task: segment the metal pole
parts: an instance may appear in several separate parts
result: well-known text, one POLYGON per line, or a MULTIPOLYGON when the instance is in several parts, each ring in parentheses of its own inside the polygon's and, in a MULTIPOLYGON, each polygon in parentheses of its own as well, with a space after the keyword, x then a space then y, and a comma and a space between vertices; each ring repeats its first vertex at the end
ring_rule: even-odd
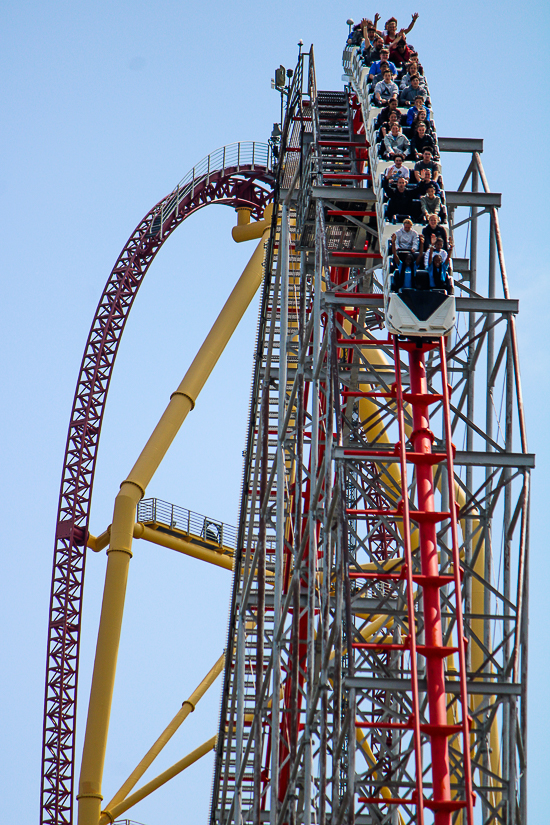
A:
MULTIPOLYGON (((257 590, 256 625, 256 653, 255 666, 256 698, 254 722, 254 795, 253 818, 255 825, 261 825, 262 753, 262 710, 261 703, 264 672, 265 588, 266 564, 266 520, 263 506, 260 513, 258 536, 257 590)), ((267 485, 269 424, 269 385, 265 384, 262 411, 262 464, 260 478, 260 501, 263 502, 267 485)))
MULTIPOLYGON (((475 349, 475 344, 472 340, 475 334, 475 314, 470 312, 469 319, 468 370, 467 387, 467 414, 468 422, 473 422, 475 413, 474 393, 475 387, 475 367, 474 363, 475 349)), ((470 247, 470 288, 474 294, 477 290, 477 248, 478 228, 477 207, 471 207, 470 247)), ((468 566, 472 563, 472 538, 471 521, 467 517, 465 533, 465 559, 468 566)), ((471 577, 467 576, 465 587, 465 611, 468 615, 472 609, 472 586, 471 577)), ((471 179, 471 191, 477 194, 479 187, 479 175, 476 167, 472 164, 471 179)), ((468 425, 466 435, 466 451, 473 451, 473 439, 474 431, 472 427, 468 425)), ((471 491, 473 487, 473 467, 466 467, 466 488, 471 491)), ((471 644, 467 650, 467 668, 471 669, 471 644)))
MULTIPOLYGON (((308 516, 308 527, 309 541, 307 562, 308 566, 307 584, 307 677, 304 767, 304 800, 303 825, 311 825, 313 788, 312 765, 312 731, 310 723, 315 682, 315 610, 317 543, 317 518, 316 507, 311 507, 311 501, 308 516)), ((320 349, 321 315, 320 309, 322 278, 322 265, 321 249, 317 243, 314 292, 314 309, 312 367, 314 377, 311 390, 312 417, 311 428, 310 470, 311 478, 310 488, 312 493, 316 488, 319 469, 318 465, 320 410, 320 384, 318 372, 320 349)), ((322 208, 318 201, 317 212, 322 208)))
POLYGON ((286 528, 285 497, 285 439, 286 433, 284 427, 286 408, 287 370, 288 303, 289 273, 289 207, 283 203, 281 214, 279 253, 281 259, 279 362, 278 432, 277 445, 276 522, 276 553, 274 590, 273 663, 273 683, 271 745, 271 800, 270 819, 271 825, 276 825, 278 812, 279 744, 281 672, 281 643, 279 637, 283 575, 283 564, 285 556, 285 532, 286 528))
MULTIPOLYGON (((511 567, 512 537, 510 533, 510 525, 512 513, 512 497, 511 474, 510 468, 505 468, 503 472, 505 485, 504 490, 504 516, 503 520, 504 542, 503 576, 504 614, 503 631, 505 635, 504 648, 504 660, 507 667, 510 660, 511 652, 511 643, 509 637, 511 623, 509 602, 511 594, 511 567)), ((508 815, 511 825, 515 822, 515 772, 512 768, 513 750, 511 740, 515 738, 515 718, 512 707, 515 698, 510 698, 503 704, 503 778, 508 787, 508 815)), ((514 378, 512 345, 509 325, 507 331, 505 394, 505 448, 507 452, 511 452, 513 448, 513 404, 514 378)), ((510 670, 507 678, 508 682, 512 675, 510 670)))
MULTIPOLYGON (((484 586, 484 612, 487 618, 483 619, 484 629, 484 644, 487 651, 492 651, 492 623, 489 617, 491 615, 492 595, 490 587, 492 580, 492 519, 489 515, 484 521, 484 579, 488 586, 484 586)), ((494 342, 495 332, 492 327, 495 319, 494 313, 489 313, 486 322, 488 327, 487 340, 487 361, 486 372, 487 378, 486 401, 486 420, 485 427, 488 438, 493 439, 494 406, 493 401, 494 385, 490 381, 494 365, 494 342)), ((489 233, 489 261, 488 284, 488 298, 494 298, 496 294, 496 243, 494 231, 494 218, 491 214, 489 233)), ((482 764, 485 770, 491 771, 489 731, 487 729, 483 746, 482 764)), ((490 481, 491 470, 488 466, 485 471, 485 478, 487 486, 486 493, 490 496, 492 485, 490 481)), ((487 819, 490 810, 487 805, 483 800, 483 821, 487 819)), ((492 669, 488 656, 484 671, 490 674, 492 669)), ((486 452, 493 452, 493 446, 486 440, 486 452)), ((487 699, 483 701, 489 712, 491 701, 487 699)), ((487 713, 484 718, 488 718, 491 714, 487 713)))
POLYGON ((530 496, 527 501, 525 547, 523 597, 520 642, 521 646, 521 695, 520 718, 520 731, 524 757, 520 779, 520 825, 527 825, 527 782, 528 776, 525 755, 527 744, 528 726, 527 681, 528 673, 528 641, 529 605, 529 524, 530 496))

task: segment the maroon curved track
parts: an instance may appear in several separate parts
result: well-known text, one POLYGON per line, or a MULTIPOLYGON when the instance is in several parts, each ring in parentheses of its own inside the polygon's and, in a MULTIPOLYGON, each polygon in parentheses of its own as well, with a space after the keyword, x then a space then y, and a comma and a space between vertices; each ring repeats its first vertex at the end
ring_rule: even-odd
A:
POLYGON ((190 214, 211 203, 250 208, 254 218, 259 219, 272 193, 275 178, 266 166, 248 164, 211 172, 178 193, 174 191, 156 205, 141 221, 124 247, 110 275, 98 305, 85 348, 72 409, 63 468, 55 541, 48 638, 42 762, 41 821, 44 825, 70 825, 72 818, 75 728, 82 593, 85 563, 85 548, 97 451, 107 394, 118 347, 127 318, 142 281, 155 255, 168 237, 190 214))

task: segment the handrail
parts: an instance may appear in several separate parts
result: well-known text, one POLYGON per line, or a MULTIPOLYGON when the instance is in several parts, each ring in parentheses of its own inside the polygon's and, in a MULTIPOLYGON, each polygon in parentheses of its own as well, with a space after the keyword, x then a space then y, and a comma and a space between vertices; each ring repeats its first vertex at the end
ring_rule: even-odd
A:
POLYGON ((155 498, 150 498, 139 501, 137 512, 137 521, 145 524, 153 522, 187 534, 191 534, 218 545, 236 549, 237 543, 237 529, 233 526, 174 504, 155 498))
POLYGON ((174 188, 173 193, 176 193, 194 180, 196 185, 197 180, 212 174, 216 171, 224 171, 227 167, 256 166, 272 170, 274 160, 270 144, 250 141, 232 143, 218 148, 197 163, 174 188))

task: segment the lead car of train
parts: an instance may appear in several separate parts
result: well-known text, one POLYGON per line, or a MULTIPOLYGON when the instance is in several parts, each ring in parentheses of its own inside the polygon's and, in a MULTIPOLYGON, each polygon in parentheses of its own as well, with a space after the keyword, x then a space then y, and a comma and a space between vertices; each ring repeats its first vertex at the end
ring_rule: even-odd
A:
POLYGON ((396 281, 396 272, 392 273, 388 264, 385 268, 386 273, 384 295, 385 321, 388 332, 409 337, 437 337, 449 334, 454 326, 456 318, 456 306, 452 286, 452 275, 448 275, 446 288, 434 288, 429 286, 428 273, 424 270, 417 270, 413 288, 398 288, 396 281))

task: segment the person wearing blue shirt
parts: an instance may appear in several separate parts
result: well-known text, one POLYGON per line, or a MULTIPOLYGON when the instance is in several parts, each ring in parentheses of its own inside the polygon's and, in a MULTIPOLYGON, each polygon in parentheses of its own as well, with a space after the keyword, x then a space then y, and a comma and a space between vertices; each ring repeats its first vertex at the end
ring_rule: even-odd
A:
POLYGON ((369 71, 368 79, 369 81, 374 77, 381 72, 381 62, 387 62, 392 75, 392 81, 397 75, 397 70, 395 64, 389 60, 389 48, 383 48, 380 52, 380 59, 371 64, 369 71))
POLYGON ((414 257, 411 253, 407 253, 401 262, 398 256, 394 254, 394 265, 396 269, 394 276, 394 289, 399 292, 402 288, 406 289, 410 289, 413 287, 416 267, 414 257))
POLYGON ((426 120, 430 121, 431 112, 424 104, 424 98, 422 95, 418 95, 415 100, 414 105, 408 109, 406 117, 406 125, 411 127, 413 123, 420 110, 424 109, 426 112, 426 120))
POLYGON ((427 256, 427 269, 429 277, 429 283, 431 288, 446 288, 448 281, 448 277, 447 273, 448 269, 447 253, 442 248, 442 239, 436 240, 436 248, 430 246, 427 256))

